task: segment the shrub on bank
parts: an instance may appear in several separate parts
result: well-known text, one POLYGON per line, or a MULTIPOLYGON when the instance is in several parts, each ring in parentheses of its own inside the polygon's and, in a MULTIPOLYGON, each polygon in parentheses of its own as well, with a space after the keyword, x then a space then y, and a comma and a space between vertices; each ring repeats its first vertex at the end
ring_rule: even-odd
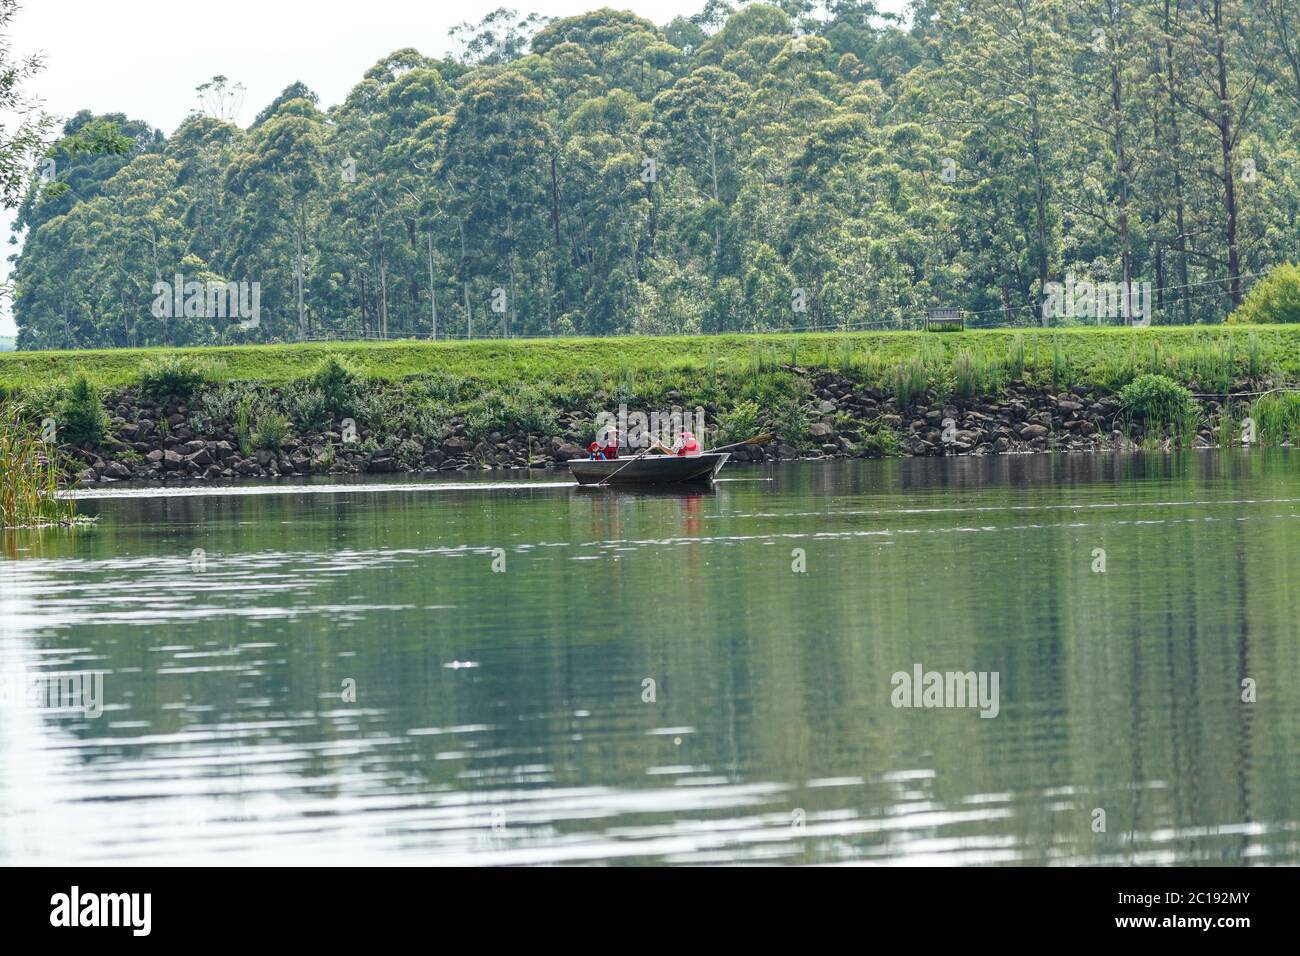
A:
POLYGON ((801 402, 792 397, 783 397, 767 410, 767 428, 776 434, 780 440, 799 448, 807 448, 812 444, 809 428, 811 424, 810 415, 801 402))
POLYGON ((1241 305, 1229 315, 1227 322, 1233 324, 1300 323, 1300 264, 1279 264, 1273 268, 1251 288, 1241 305))
POLYGON ((1150 431, 1170 427, 1180 434, 1186 434, 1194 423, 1199 411, 1190 391, 1167 377, 1156 374, 1143 374, 1121 389, 1119 396, 1121 410, 1130 420, 1140 422, 1150 431))
POLYGON ((358 392, 363 380, 353 368, 335 356, 331 355, 324 359, 306 379, 308 386, 320 394, 330 415, 336 418, 348 417, 353 414, 358 392))
POLYGON ((897 432, 877 422, 873 427, 875 429, 864 434, 861 443, 861 448, 871 457, 896 457, 902 453, 902 443, 897 432))
POLYGON ((284 390, 281 402, 288 416, 302 432, 316 432, 328 430, 333 423, 333 418, 329 402, 321 391, 306 383, 295 383, 284 390))
POLYGON ((290 421, 283 415, 274 411, 265 413, 258 419, 256 431, 251 436, 252 446, 257 449, 262 449, 276 452, 280 451, 291 434, 290 421))
POLYGON ((725 445, 745 440, 759 433, 759 406, 753 401, 739 400, 730 410, 722 412, 718 417, 717 445, 725 445))
POLYGON ((67 389, 67 395, 59 407, 57 417, 59 430, 64 441, 78 446, 91 447, 98 445, 106 434, 107 422, 100 395, 84 375, 78 375, 67 389))
POLYGON ((201 388, 208 378, 208 370, 200 363, 186 356, 166 355, 145 360, 140 366, 139 383, 142 395, 160 401, 173 400, 186 402, 201 388))
POLYGON ((463 415, 469 435, 476 440, 483 440, 493 433, 507 434, 520 433, 537 436, 554 434, 558 429, 556 415, 547 398, 532 389, 522 389, 509 395, 493 392, 470 404, 463 415))

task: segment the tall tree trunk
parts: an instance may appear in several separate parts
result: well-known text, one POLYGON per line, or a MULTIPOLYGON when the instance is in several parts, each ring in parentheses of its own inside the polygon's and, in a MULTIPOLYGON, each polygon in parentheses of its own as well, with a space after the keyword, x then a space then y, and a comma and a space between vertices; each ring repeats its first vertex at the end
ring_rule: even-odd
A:
POLYGON ((558 250, 561 243, 559 220, 559 201, 556 157, 553 153, 550 158, 551 200, 551 216, 555 245, 558 250))
MULTIPOLYGON (((1049 267, 1047 233, 1048 206, 1046 172, 1042 154, 1043 134, 1037 90, 1034 86, 1038 78, 1033 48, 1025 46, 1026 67, 1026 82, 1031 115, 1031 154, 1035 170, 1036 208, 1035 236, 1036 240, 1036 260, 1039 283, 1038 294, 1044 296, 1048 278, 1049 267)), ((1028 4, 1022 0, 1020 7, 1021 26, 1026 38, 1033 33, 1028 17, 1028 4)), ((1045 313, 1042 324, 1047 325, 1045 313)))
POLYGON ((472 309, 468 279, 463 282, 467 324, 467 339, 472 338, 472 309))
POLYGON ((1173 30, 1176 11, 1175 0, 1164 0, 1163 23, 1165 39, 1166 72, 1169 100, 1169 153, 1168 160, 1173 171, 1173 180, 1176 236, 1175 247, 1178 252, 1177 275, 1181 287, 1184 324, 1191 325, 1191 308, 1185 215, 1186 206, 1184 181, 1181 162, 1182 134, 1178 118, 1173 30))
POLYGON ((298 342, 307 342, 307 322, 303 314, 303 226, 301 217, 294 231, 294 281, 298 291, 298 342))
MULTIPOLYGON (((720 204, 720 194, 717 161, 717 130, 712 130, 710 140, 710 163, 712 190, 712 198, 715 204, 720 204)), ((715 275, 720 273, 722 266, 720 223, 720 216, 719 211, 715 209, 714 234, 714 271, 715 275)))
POLYGON ((1130 187, 1124 119, 1124 99, 1119 54, 1113 51, 1110 66, 1112 127, 1113 146, 1116 158, 1116 179, 1117 229, 1120 246, 1121 271, 1125 298, 1123 311, 1127 325, 1132 325, 1135 317, 1131 313, 1132 298, 1130 294, 1132 274, 1132 255, 1129 232, 1129 201, 1130 187))
POLYGON ((1238 209, 1233 158, 1234 131, 1229 99, 1228 82, 1228 69, 1222 18, 1222 0, 1214 0, 1215 57, 1218 92, 1218 123, 1223 170, 1222 174, 1225 190, 1225 236, 1228 254, 1229 286, 1232 305, 1234 309, 1241 304, 1242 295, 1239 241, 1238 236, 1238 209))
POLYGON ((428 260, 431 304, 431 339, 436 340, 437 336, 437 315, 436 292, 434 274, 433 241, 432 232, 427 235, 428 245, 428 260))
POLYGON ((386 264, 382 223, 378 210, 372 210, 372 218, 375 228, 376 260, 380 289, 379 334, 382 339, 387 339, 389 331, 389 315, 387 295, 386 264))

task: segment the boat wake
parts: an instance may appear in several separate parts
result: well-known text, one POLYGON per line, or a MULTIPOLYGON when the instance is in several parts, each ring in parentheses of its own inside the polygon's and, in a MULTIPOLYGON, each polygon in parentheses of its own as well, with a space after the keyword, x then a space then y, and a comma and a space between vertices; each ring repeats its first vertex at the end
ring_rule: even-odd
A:
POLYGON ((569 489, 577 487, 575 481, 527 481, 505 482, 484 481, 464 482, 409 482, 260 485, 192 486, 139 486, 116 488, 77 489, 63 492, 60 497, 75 500, 140 499, 231 496, 338 494, 405 492, 434 492, 569 489))

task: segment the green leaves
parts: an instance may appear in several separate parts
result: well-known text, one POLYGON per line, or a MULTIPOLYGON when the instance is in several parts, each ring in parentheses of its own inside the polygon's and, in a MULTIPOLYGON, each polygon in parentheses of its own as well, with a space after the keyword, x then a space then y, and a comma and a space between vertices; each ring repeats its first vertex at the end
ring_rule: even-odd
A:
POLYGON ((85 447, 93 447, 103 440, 106 433, 106 417, 98 391, 83 374, 73 379, 68 388, 66 397, 58 408, 58 425, 62 442, 85 447))
MULTIPOLYGON (((1300 157, 1294 134, 1300 101, 1291 8, 1266 0, 1251 18, 1242 0, 1168 10, 1131 0, 1079 5, 1060 0, 933 0, 906 26, 863 2, 730 5, 719 0, 662 28, 632 13, 605 9, 548 22, 502 10, 456 31, 461 56, 441 60, 404 47, 378 58, 339 105, 324 107, 303 83, 291 83, 242 130, 230 121, 239 83, 220 76, 198 88, 204 105, 169 137, 119 114, 77 113, 48 153, 54 172, 27 187, 18 222, 28 230, 14 274, 21 349, 284 342, 316 338, 462 337, 908 327, 930 306, 958 306, 995 323, 1038 322, 1048 283, 1151 283, 1157 321, 1219 322, 1236 296, 1232 277, 1300 258, 1300 157), (256 329, 202 317, 163 320, 149 313, 153 285, 182 271, 187 281, 260 282, 261 319, 256 329), (1222 64, 1212 54, 1218 37, 1227 38, 1222 64)), ((1233 316, 1239 322, 1292 314, 1282 270, 1233 316)), ((25 73, 0 75, 0 106, 25 73)))
POLYGON ((1195 407, 1190 391, 1165 376, 1156 374, 1144 374, 1133 380, 1119 392, 1120 406, 1128 416, 1149 426, 1159 426, 1177 423, 1195 407))
POLYGON ((1300 264, 1284 263, 1276 266, 1253 286, 1241 306, 1232 312, 1227 321, 1231 323, 1253 324, 1264 323, 1300 323, 1300 264))
POLYGON ((158 400, 188 401, 208 379, 207 369, 196 360, 184 356, 166 355, 143 362, 138 376, 142 394, 158 400))

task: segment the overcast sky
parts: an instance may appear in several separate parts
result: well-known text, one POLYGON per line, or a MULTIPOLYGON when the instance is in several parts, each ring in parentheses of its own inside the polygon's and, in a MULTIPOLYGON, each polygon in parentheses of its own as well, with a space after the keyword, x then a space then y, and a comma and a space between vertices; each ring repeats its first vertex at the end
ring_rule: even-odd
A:
MULTIPOLYGON (((219 73, 247 87, 239 123, 244 126, 289 83, 300 79, 319 95, 322 108, 340 102, 369 66, 397 48, 412 47, 435 57, 452 51, 447 28, 465 21, 477 22, 499 6, 551 16, 569 16, 605 6, 631 10, 661 26, 677 15, 691 15, 703 8, 703 0, 539 0, 468 0, 434 4, 412 0, 228 0, 216 5, 188 3, 183 0, 22 0, 24 6, 12 23, 11 39, 14 55, 41 52, 47 65, 31 86, 50 114, 63 119, 84 108, 96 113, 117 112, 151 123, 169 135, 198 102, 193 88, 219 73)), ((0 317, 0 335, 13 335, 15 328, 7 314, 0 317)), ((880 8, 902 10, 907 0, 881 0, 880 8)), ((7 240, 12 216, 5 215, 0 225, 7 240)), ((8 275, 9 263, 3 260, 0 274, 8 275)), ((8 246, 4 259, 17 248, 8 246)))

